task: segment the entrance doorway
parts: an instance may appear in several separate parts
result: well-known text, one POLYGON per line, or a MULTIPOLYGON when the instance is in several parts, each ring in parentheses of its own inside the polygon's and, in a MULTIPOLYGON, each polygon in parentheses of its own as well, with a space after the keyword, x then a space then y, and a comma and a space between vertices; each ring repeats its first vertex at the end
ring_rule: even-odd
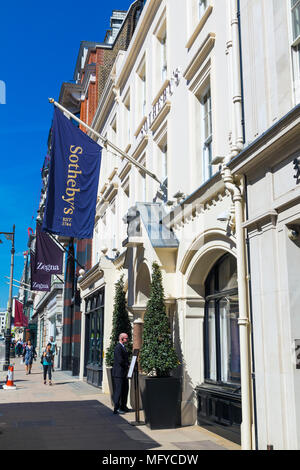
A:
POLYGON ((85 368, 84 373, 87 377, 87 382, 95 386, 100 387, 102 386, 103 372, 103 342, 104 320, 104 289, 102 289, 86 299, 86 318, 85 359, 85 368))
POLYGON ((198 423, 214 432, 240 444, 241 404, 240 363, 240 351, 238 318, 239 314, 238 303, 237 270, 236 260, 232 255, 226 254, 220 258, 210 271, 205 283, 204 351, 204 383, 197 387, 198 407, 198 423))

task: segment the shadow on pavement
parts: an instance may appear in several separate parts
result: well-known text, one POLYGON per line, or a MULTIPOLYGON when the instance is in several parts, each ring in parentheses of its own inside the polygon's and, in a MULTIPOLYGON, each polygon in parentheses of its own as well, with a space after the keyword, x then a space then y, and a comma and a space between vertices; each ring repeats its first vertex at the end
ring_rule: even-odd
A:
POLYGON ((6 450, 142 450, 158 448, 159 444, 137 428, 131 425, 119 415, 113 415, 112 410, 96 400, 88 400, 84 401, 47 402, 39 403, 22 403, 0 404, 1 421, 0 426, 0 450, 6 450))
POLYGON ((67 385, 75 383, 79 383, 76 381, 68 381, 66 382, 53 382, 52 385, 53 387, 59 385, 67 385))

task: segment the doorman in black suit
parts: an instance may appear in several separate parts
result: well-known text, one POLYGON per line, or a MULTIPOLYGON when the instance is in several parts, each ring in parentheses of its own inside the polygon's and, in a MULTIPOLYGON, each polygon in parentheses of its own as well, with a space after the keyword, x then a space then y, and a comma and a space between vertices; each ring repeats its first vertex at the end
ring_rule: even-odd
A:
POLYGON ((114 403, 114 414, 123 414, 127 411, 131 411, 127 407, 127 399, 129 386, 127 377, 129 366, 128 353, 125 346, 128 341, 128 335, 125 333, 121 333, 119 336, 119 342, 116 346, 114 350, 114 362, 112 370, 112 374, 114 385, 113 401, 114 403))

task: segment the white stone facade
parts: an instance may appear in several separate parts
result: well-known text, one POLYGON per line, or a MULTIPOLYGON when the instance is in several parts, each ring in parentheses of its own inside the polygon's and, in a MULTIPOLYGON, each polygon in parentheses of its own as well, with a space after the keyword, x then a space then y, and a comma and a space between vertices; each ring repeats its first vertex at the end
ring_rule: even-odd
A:
MULTIPOLYGON (((103 149, 93 245, 93 268, 79 280, 83 302, 99 289, 105 287, 104 326, 104 352, 109 343, 115 281, 125 272, 129 309, 134 321, 143 317, 148 297, 152 262, 158 262, 162 270, 167 309, 173 329, 174 341, 182 363, 177 373, 183 378, 181 406, 181 425, 191 425, 197 422, 197 403, 195 387, 206 382, 204 350, 206 342, 204 326, 208 302, 205 284, 209 274, 221 257, 228 253, 236 260, 239 297, 239 323, 241 354, 241 402, 243 419, 241 434, 243 448, 299 449, 300 411, 296 398, 299 387, 299 372, 293 363, 295 341, 300 335, 297 315, 300 247, 288 238, 287 232, 299 220, 299 188, 295 184, 292 163, 299 149, 299 110, 287 117, 298 101, 298 79, 295 75, 295 51, 298 44, 292 33, 290 1, 217 0, 147 0, 128 51, 119 53, 91 126, 167 184, 167 192, 153 179, 119 156, 108 146, 103 149), (159 226, 165 227, 166 239, 151 233, 143 209, 151 211, 153 223, 160 212, 159 226), (135 223, 139 228, 137 235, 132 231, 135 223), (244 238, 249 238, 249 252, 244 238), (271 127, 283 120, 282 126, 271 127)), ((82 321, 81 378, 84 374, 85 317, 83 312, 82 321)), ((103 389, 108 392, 107 376, 103 372, 103 389)))

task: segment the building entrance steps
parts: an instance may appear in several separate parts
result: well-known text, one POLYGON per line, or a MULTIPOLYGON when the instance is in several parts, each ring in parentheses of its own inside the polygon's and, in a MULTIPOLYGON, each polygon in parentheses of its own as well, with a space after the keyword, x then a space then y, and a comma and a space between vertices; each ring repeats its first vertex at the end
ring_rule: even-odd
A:
MULTIPOLYGON (((31 374, 26 375, 25 366, 20 364, 20 360, 16 359, 11 362, 14 367, 14 382, 17 388, 14 392, 1 388, 5 383, 7 372, 0 372, 0 450, 43 450, 49 449, 114 450, 241 450, 239 446, 208 431, 198 426, 184 427, 168 430, 150 430, 146 425, 135 427, 129 424, 135 420, 135 413, 131 412, 121 415, 113 415, 110 399, 109 395, 103 393, 97 388, 62 371, 54 371, 52 378, 52 385, 44 384, 42 367, 39 361, 33 363, 31 374)), ((144 415, 141 411, 141 421, 144 415)))

